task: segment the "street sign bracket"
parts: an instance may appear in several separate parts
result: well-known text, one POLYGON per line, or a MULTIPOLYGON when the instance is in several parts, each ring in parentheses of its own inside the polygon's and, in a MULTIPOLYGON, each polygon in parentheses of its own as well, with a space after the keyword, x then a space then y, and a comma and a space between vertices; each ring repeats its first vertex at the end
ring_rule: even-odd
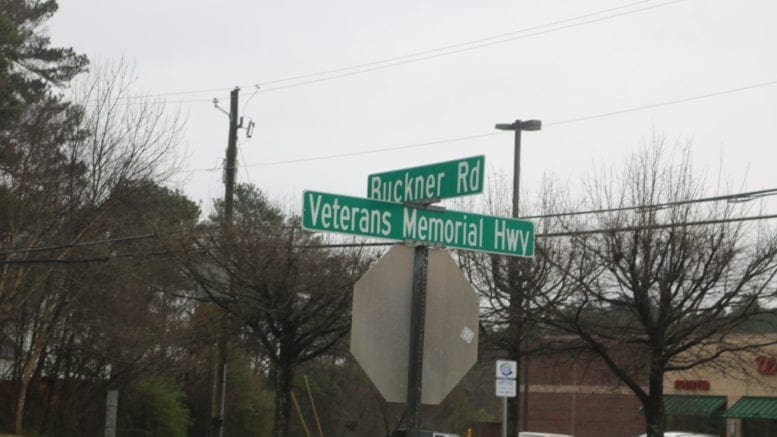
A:
POLYGON ((441 244, 435 243, 431 243, 417 240, 407 239, 402 241, 402 244, 413 247, 424 246, 431 248, 438 249, 447 249, 447 246, 441 244))
POLYGON ((431 198, 429 199, 403 202, 402 204, 405 206, 415 208, 426 209, 436 211, 444 211, 447 209, 443 206, 436 205, 432 205, 441 201, 442 200, 438 198, 431 198))

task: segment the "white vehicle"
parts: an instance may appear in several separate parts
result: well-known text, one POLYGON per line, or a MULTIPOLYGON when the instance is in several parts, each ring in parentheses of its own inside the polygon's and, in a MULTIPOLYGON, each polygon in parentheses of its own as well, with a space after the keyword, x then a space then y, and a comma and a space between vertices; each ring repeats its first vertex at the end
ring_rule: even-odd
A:
MULTIPOLYGON (((690 432, 666 431, 664 433, 664 437, 719 437, 714 434, 706 434, 690 432)), ((643 433, 638 437, 647 437, 647 433, 643 433)))
POLYGON ((574 437, 574 436, 566 434, 549 433, 539 432, 529 432, 523 431, 525 432, 519 432, 519 437, 574 437))

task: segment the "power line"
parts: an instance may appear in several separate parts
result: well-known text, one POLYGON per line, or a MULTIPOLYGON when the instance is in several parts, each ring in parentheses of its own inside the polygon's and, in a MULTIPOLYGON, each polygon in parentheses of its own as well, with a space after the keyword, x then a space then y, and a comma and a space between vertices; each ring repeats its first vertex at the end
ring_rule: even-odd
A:
POLYGON ((0 265, 6 265, 4 264, 15 265, 38 264, 79 264, 100 262, 101 263, 110 261, 114 259, 143 257, 160 256, 168 256, 174 252, 166 250, 162 251, 142 252, 117 254, 101 256, 70 258, 58 259, 60 258, 44 258, 0 260, 0 265))
MULTIPOLYGON (((543 124, 543 128, 558 126, 645 110, 715 97, 766 87, 777 85, 777 79, 754 84, 693 96, 668 100, 656 103, 631 107, 622 109, 572 118, 543 124)), ((261 167, 342 158, 367 155, 400 150, 420 148, 435 145, 488 137, 506 133, 501 131, 495 132, 491 132, 462 136, 396 146, 385 147, 355 152, 322 155, 306 158, 261 162, 250 164, 245 164, 244 167, 261 167)), ((200 168, 196 169, 186 170, 187 172, 208 171, 219 170, 215 168, 200 168)))
POLYGON ((662 229, 678 227, 707 225, 760 220, 767 220, 777 218, 777 214, 766 215, 739 217, 723 219, 715 219, 699 221, 676 223, 657 224, 598 229, 561 232, 549 232, 536 234, 537 237, 551 237, 574 236, 607 233, 614 233, 635 231, 639 230, 662 229))
MULTIPOLYGON (((739 199, 758 198, 777 194, 777 188, 703 198, 657 204, 575 212, 566 212, 536 216, 526 216, 519 219, 559 217, 572 215, 613 212, 629 209, 634 210, 641 209, 646 210, 657 209, 686 204, 739 199)), ((748 221, 775 219, 777 214, 752 216, 677 223, 659 224, 561 232, 536 233, 535 237, 554 237, 584 235, 611 232, 622 232, 646 229, 658 229, 675 227, 704 225, 748 221)), ((51 263, 63 263, 105 262, 112 259, 139 256, 146 254, 158 256, 172 253, 172 251, 158 251, 154 252, 129 253, 95 257, 67 259, 54 259, 0 260, 0 264, 51 263)), ((46 251, 70 248, 76 246, 87 246, 115 242, 122 242, 157 237, 157 233, 132 236, 53 246, 37 247, 0 252, 0 256, 16 253, 46 251)), ((293 247, 300 248, 337 248, 360 247, 372 247, 392 245, 397 242, 363 242, 357 243, 299 245, 293 247)), ((299 226, 283 226, 287 229, 294 228, 299 230, 299 226)), ((215 226, 205 226, 209 228, 215 226)))
MULTIPOLYGON (((346 75, 332 76, 315 81, 330 80, 348 75, 364 73, 378 69, 388 68, 412 62, 417 62, 436 57, 443 56, 490 45, 498 44, 534 35, 521 36, 508 39, 502 39, 513 35, 520 34, 576 21, 603 14, 633 7, 642 4, 657 1, 655 0, 641 0, 623 5, 527 27, 495 35, 410 53, 346 66, 309 73, 298 74, 265 81, 259 81, 254 84, 244 85, 240 87, 252 87, 260 85, 269 85, 333 74, 356 69, 391 63, 375 69, 363 70, 356 72, 351 72, 346 75), (488 41, 492 41, 488 44, 475 47, 467 47, 488 41), (429 57, 418 58, 429 54, 435 54, 429 57), (441 51, 451 51, 440 54, 441 51), (400 63, 395 61, 407 61, 400 63), (462 49, 455 51, 449 50, 462 49)), ((178 95, 197 94, 228 91, 230 88, 209 88, 205 89, 184 90, 158 93, 132 97, 130 98, 174 96, 178 95)), ((687 0, 674 0, 666 3, 651 6, 593 20, 558 29, 554 29, 544 33, 618 17, 681 2, 687 0)), ((282 88, 313 83, 313 80, 302 83, 287 85, 282 88)), ((281 87, 275 87, 261 92, 281 89, 281 87)))
POLYGON ((628 108, 602 113, 574 118, 545 124, 545 126, 556 126, 584 121, 639 111, 665 106, 699 100, 760 88, 771 86, 777 84, 777 80, 768 81, 715 92, 656 103, 628 108))
MULTIPOLYGON (((11 111, 28 109, 45 110, 63 110, 77 106, 85 106, 88 104, 93 104, 96 102, 82 102, 64 101, 60 103, 47 104, 41 105, 31 104, 27 104, 0 106, 0 111, 11 111)), ((212 103, 213 99, 200 98, 196 99, 186 99, 170 101, 162 99, 155 100, 129 101, 117 103, 122 106, 129 106, 141 104, 147 104, 151 105, 162 104, 169 104, 173 105, 178 104, 201 103, 212 103)), ((145 97, 143 96, 138 96, 138 98, 145 97)))
MULTIPOLYGON (((736 222, 755 221, 777 219, 777 214, 765 215, 687 222, 620 227, 560 232, 548 232, 534 234, 538 238, 547 238, 588 235, 608 233, 629 232, 641 230, 658 229, 731 223, 736 222)), ((7 264, 76 264, 102 262, 107 262, 114 259, 125 258, 159 256, 170 256, 174 251, 165 250, 163 251, 128 253, 106 256, 63 259, 50 258, 17 260, 0 260, 0 265, 7 264)), ((298 249, 352 248, 357 247, 383 247, 398 244, 398 242, 364 242, 358 243, 299 245, 292 246, 298 249)))
MULTIPOLYGON (((348 152, 339 154, 323 155, 307 158, 303 158, 269 162, 249 164, 244 165, 244 167, 251 167, 266 166, 323 160, 372 154, 407 149, 423 147, 445 143, 458 142, 473 139, 488 137, 501 134, 501 132, 491 132, 489 133, 478 134, 472 135, 431 141, 398 146, 393 146, 357 152, 348 152)), ((199 169, 209 171, 211 169, 199 169)))
MULTIPOLYGON (((777 219, 777 214, 770 215, 748 216, 723 219, 717 219, 687 222, 646 225, 596 229, 559 232, 554 232, 536 233, 534 237, 550 238, 557 237, 591 235, 595 234, 612 233, 629 232, 641 230, 660 229, 730 223, 736 222, 755 221, 777 219)), ((330 244, 302 245, 295 246, 296 248, 305 249, 340 248, 392 246, 399 243, 395 241, 393 242, 377 242, 330 244)))
MULTIPOLYGON (((673 0, 668 2, 588 20, 545 30, 520 35, 508 38, 472 45, 472 41, 447 47, 457 47, 461 45, 471 45, 468 47, 464 47, 433 54, 422 56, 412 59, 402 60, 384 65, 379 65, 355 71, 348 72, 274 87, 260 91, 264 93, 326 81, 404 65, 441 57, 523 39, 607 20, 683 2, 688 0, 673 0)), ((575 18, 571 18, 508 33, 512 34, 550 26, 560 23, 576 20, 582 17, 601 14, 606 11, 602 11, 575 18)), ((375 61, 362 65, 371 65, 389 62, 389 60, 375 61)), ((396 59, 402 59, 417 56, 417 54, 398 56, 396 59)), ((354 66, 331 70, 332 71, 341 71, 358 67, 354 66)), ((495 36, 473 41, 483 41, 498 38, 500 36, 495 36)), ((422 53, 433 52, 445 49, 433 49, 422 53)), ((274 82, 288 81, 292 79, 281 79, 274 82)), ((297 77, 310 77, 316 74, 304 75, 297 77)), ((259 82, 265 85, 271 82, 259 82)), ((629 6, 643 2, 637 2, 629 6)))
MULTIPOLYGON (((65 243, 56 245, 40 246, 7 250, 0 252, 0 256, 22 253, 27 253, 40 252, 90 246, 113 243, 120 243, 147 239, 158 238, 167 234, 172 234, 180 231, 173 231, 171 232, 149 233, 96 240, 80 242, 65 243)), ((203 224, 197 227, 204 230, 218 227, 218 225, 203 224)))
MULTIPOLYGON (((473 50, 558 31, 639 13, 658 8, 684 2, 689 0, 673 0, 662 3, 586 20, 591 17, 630 8, 657 0, 641 0, 622 5, 527 27, 494 35, 405 54, 316 72, 293 75, 245 85, 239 87, 255 87, 300 80, 320 76, 327 77, 280 86, 260 91, 267 92, 345 77, 427 60, 473 50), (361 69, 342 74, 334 74, 355 69, 361 69), (554 28, 542 30, 549 27, 554 28)), ((128 101, 141 99, 223 92, 231 90, 225 86, 209 88, 171 91, 123 97, 128 101)), ((211 99, 189 99, 170 102, 174 104, 207 102, 211 99)), ((16 106, 0 107, 0 110, 22 109, 26 106, 16 106)))
MULTIPOLYGON (((241 146, 249 141, 249 139, 245 139, 245 140, 240 143, 239 143, 237 148, 241 158, 242 162, 245 162, 245 159, 242 150, 241 146)), ((243 167, 245 171, 245 175, 249 182, 253 185, 253 182, 247 167, 243 163, 242 167, 243 167)))
POLYGON ((728 201, 747 201, 763 197, 767 197, 777 195, 777 188, 763 190, 753 191, 734 194, 717 196, 662 203, 644 206, 632 206, 602 209, 545 214, 544 215, 522 216, 521 219, 528 219, 551 218, 567 216, 583 215, 634 210, 656 210, 688 204, 727 200, 728 201))
POLYGON ((519 29, 495 35, 462 42, 392 57, 341 67, 310 73, 302 74, 266 81, 262 81, 259 83, 266 85, 304 79, 312 77, 332 74, 344 71, 376 65, 425 55, 441 51, 453 49, 501 38, 521 33, 529 32, 543 28, 566 23, 613 11, 627 8, 641 4, 656 1, 654 0, 641 0, 635 2, 615 7, 592 12, 585 14, 519 29))
POLYGON ((77 242, 46 246, 38 246, 36 247, 8 250, 0 252, 0 256, 21 253, 28 253, 46 251, 90 246, 102 244, 133 241, 154 238, 158 237, 158 234, 154 233, 145 234, 121 237, 104 239, 84 242, 77 242))

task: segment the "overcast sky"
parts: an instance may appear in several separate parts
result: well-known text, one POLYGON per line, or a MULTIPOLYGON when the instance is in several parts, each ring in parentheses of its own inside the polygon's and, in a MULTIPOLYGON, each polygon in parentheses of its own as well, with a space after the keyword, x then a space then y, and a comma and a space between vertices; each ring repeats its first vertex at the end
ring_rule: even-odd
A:
POLYGON ((357 156, 267 165, 276 162, 361 152, 492 133, 494 123, 533 118, 544 121, 543 131, 524 133, 522 185, 527 193, 535 193, 545 173, 573 186, 596 165, 617 165, 655 132, 666 135, 671 143, 691 141, 696 163, 714 176, 720 166, 742 191, 777 187, 774 176, 777 130, 777 1, 661 0, 512 1, 492 0, 373 1, 355 0, 306 1, 146 0, 60 0, 60 10, 47 26, 55 44, 70 46, 92 58, 127 59, 136 63, 138 93, 188 92, 166 97, 171 108, 179 103, 189 116, 184 139, 190 153, 183 167, 192 171, 178 186, 207 209, 211 199, 222 195, 221 171, 207 171, 222 164, 227 138, 227 118, 208 101, 217 96, 228 109, 228 89, 241 85, 241 111, 257 123, 253 139, 241 134, 239 181, 251 181, 274 198, 298 206, 304 189, 363 196, 370 173, 483 154, 490 174, 512 172, 512 138, 510 133, 357 156), (436 57, 385 68, 379 64, 286 82, 272 81, 428 51, 436 57), (753 86, 748 90, 577 122, 560 123, 574 119, 753 86), (459 44, 503 34, 510 34, 482 48, 459 44), (433 50, 451 45, 469 49, 451 54, 433 50), (318 80, 357 71, 362 72, 328 80, 318 80), (255 83, 263 88, 245 104, 255 91, 255 83))

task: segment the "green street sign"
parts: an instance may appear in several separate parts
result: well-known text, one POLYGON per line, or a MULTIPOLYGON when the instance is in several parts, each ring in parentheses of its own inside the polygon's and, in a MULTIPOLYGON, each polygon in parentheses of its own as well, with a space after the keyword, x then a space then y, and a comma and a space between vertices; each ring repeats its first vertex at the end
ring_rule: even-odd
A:
POLYGON ((532 257, 534 253, 534 227, 533 222, 447 210, 426 209, 406 206, 402 204, 305 190, 303 194, 302 227, 307 230, 332 232, 402 241, 416 241, 456 248, 517 256, 532 257))
POLYGON ((483 189, 484 179, 484 163, 485 159, 483 155, 473 157, 410 168, 368 175, 368 198, 372 199, 399 203, 435 199, 442 199, 481 193, 483 189))

